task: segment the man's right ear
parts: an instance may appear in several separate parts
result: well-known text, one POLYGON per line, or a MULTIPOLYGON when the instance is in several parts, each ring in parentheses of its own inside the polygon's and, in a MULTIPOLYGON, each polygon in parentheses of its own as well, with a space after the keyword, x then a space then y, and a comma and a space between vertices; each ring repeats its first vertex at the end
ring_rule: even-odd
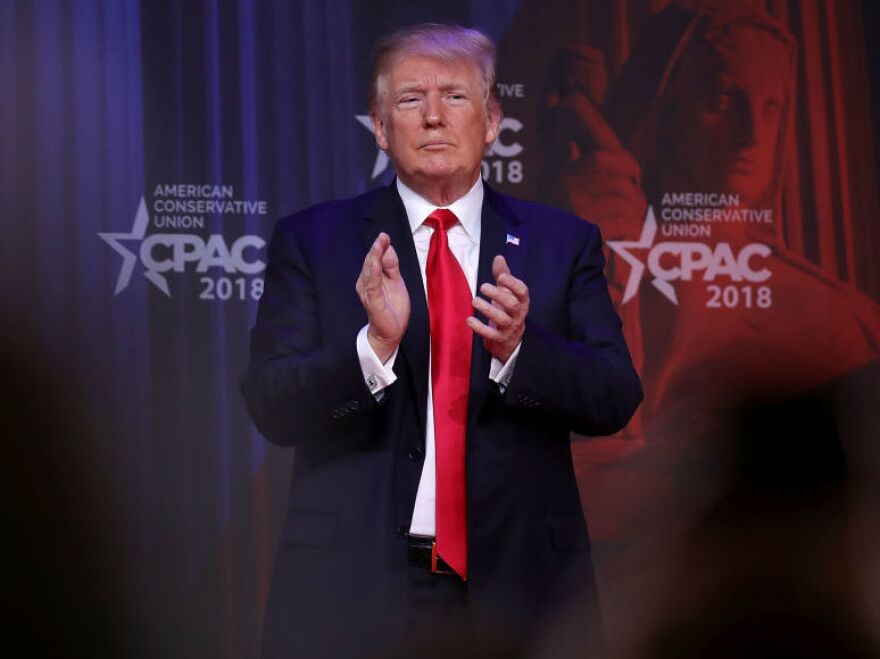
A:
POLYGON ((378 148, 386 152, 388 148, 388 142, 385 130, 385 125, 378 113, 374 112, 370 116, 373 128, 373 132, 375 137, 378 148))

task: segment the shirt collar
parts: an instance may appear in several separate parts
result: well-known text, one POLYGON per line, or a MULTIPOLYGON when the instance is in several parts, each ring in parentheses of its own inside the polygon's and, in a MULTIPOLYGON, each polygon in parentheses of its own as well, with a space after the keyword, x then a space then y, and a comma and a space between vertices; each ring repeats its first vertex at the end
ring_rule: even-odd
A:
MULTIPOLYGON (((470 239, 474 241, 479 241, 480 237, 482 206, 484 195, 483 178, 478 176, 477 180, 466 194, 446 207, 455 214, 470 239)), ((438 207, 411 189, 397 177, 396 181, 397 189, 405 208, 412 233, 419 228, 427 217, 438 207)))

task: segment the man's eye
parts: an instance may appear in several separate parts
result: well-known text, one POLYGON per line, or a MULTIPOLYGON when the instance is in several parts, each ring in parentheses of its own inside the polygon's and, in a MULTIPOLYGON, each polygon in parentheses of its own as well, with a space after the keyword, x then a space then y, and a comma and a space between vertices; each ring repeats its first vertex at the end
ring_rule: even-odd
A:
POLYGON ((419 99, 416 97, 402 97, 398 102, 398 107, 411 107, 417 104, 419 99))

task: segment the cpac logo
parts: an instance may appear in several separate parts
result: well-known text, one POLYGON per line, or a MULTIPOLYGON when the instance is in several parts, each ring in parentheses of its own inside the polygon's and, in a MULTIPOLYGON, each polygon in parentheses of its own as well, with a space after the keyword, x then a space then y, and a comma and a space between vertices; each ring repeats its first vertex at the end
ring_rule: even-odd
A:
POLYGON ((170 298, 170 291, 167 280, 162 273, 171 271, 180 273, 185 272, 188 264, 194 264, 197 272, 204 273, 210 268, 221 268, 227 273, 257 274, 265 269, 265 262, 258 258, 246 259, 248 249, 259 250, 265 246, 265 241, 257 235, 244 235, 235 240, 230 248, 221 234, 208 235, 207 243, 201 236, 190 234, 174 234, 160 233, 145 235, 150 219, 142 196, 130 233, 104 232, 98 234, 123 260, 113 295, 117 295, 128 287, 138 259, 146 269, 143 276, 170 298), (124 242, 140 242, 137 253, 124 246, 124 242))
POLYGON ((649 207, 640 238, 636 241, 608 241, 608 247, 630 265, 630 273, 621 303, 626 303, 636 295, 646 266, 653 277, 651 283, 656 289, 674 304, 678 304, 677 295, 672 283, 676 281, 692 281, 697 273, 701 273, 702 281, 710 282, 721 276, 727 276, 733 281, 764 282, 773 275, 768 268, 755 268, 754 259, 768 257, 773 252, 769 246, 758 243, 747 244, 735 255, 729 243, 717 243, 714 248, 702 243, 688 242, 662 242, 654 245, 657 225, 653 209, 649 207), (649 250, 645 264, 631 253, 635 250, 649 250))

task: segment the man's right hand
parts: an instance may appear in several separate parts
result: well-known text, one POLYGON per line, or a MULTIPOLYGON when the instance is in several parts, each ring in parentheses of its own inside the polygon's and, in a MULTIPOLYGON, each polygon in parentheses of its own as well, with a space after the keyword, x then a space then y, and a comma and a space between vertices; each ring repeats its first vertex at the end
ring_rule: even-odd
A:
POLYGON ((400 273, 399 260, 387 234, 382 232, 377 237, 366 256, 363 267, 356 284, 356 290, 367 314, 369 324, 367 338, 373 350, 383 363, 387 361, 397 348, 407 327, 410 314, 410 302, 405 283, 400 273))

